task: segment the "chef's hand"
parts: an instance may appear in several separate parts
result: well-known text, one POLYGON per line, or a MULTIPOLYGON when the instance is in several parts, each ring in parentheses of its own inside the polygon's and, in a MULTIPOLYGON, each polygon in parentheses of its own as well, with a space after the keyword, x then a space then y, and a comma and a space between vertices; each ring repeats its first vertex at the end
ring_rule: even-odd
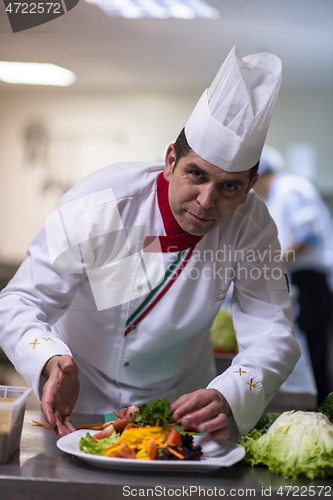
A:
POLYGON ((186 394, 182 396, 171 405, 171 409, 173 416, 176 421, 181 419, 181 424, 185 427, 189 425, 194 425, 199 432, 206 433, 207 437, 211 439, 221 439, 227 437, 229 433, 227 426, 227 417, 231 411, 227 402, 221 393, 215 389, 201 389, 192 393, 186 394))
POLYGON ((41 409, 48 424, 53 428, 57 435, 63 436, 76 430, 71 423, 70 416, 75 405, 79 392, 78 368, 72 357, 66 354, 61 356, 55 356, 49 359, 43 369, 42 374, 48 379, 44 386, 41 404, 41 409))

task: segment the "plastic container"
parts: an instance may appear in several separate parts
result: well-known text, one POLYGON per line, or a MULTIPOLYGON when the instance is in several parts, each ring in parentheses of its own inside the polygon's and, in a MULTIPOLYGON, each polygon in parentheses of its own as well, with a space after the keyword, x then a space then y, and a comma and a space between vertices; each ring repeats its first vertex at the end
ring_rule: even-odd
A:
POLYGON ((6 463, 19 447, 20 443, 26 404, 27 399, 32 394, 32 389, 26 387, 4 386, 0 385, 0 464, 6 463))

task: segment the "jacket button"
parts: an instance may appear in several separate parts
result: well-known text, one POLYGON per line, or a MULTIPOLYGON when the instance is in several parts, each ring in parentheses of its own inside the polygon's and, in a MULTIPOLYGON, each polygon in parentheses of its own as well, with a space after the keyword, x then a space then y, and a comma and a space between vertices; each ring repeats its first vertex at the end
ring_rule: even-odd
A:
POLYGON ((128 367, 130 363, 128 362, 126 362, 122 365, 126 367, 127 365, 128 367))
POLYGON ((138 291, 142 290, 143 286, 142 285, 138 285, 137 288, 137 290, 140 290, 138 291))

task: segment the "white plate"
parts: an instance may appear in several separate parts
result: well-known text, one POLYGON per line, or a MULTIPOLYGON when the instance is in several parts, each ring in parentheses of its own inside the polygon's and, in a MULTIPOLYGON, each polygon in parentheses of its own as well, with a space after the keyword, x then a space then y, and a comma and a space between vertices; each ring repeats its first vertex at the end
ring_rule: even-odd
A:
POLYGON ((194 443, 201 445, 203 452, 203 458, 199 461, 175 460, 177 461, 123 459, 125 458, 108 457, 84 453, 79 448, 78 443, 82 437, 84 437, 88 431, 92 435, 95 431, 80 430, 60 438, 57 442, 58 448, 64 452, 73 455, 86 462, 92 465, 105 468, 144 471, 154 471, 207 472, 213 471, 222 467, 229 467, 242 459, 245 454, 245 449, 241 446, 227 440, 213 441, 201 436, 194 436, 194 443))

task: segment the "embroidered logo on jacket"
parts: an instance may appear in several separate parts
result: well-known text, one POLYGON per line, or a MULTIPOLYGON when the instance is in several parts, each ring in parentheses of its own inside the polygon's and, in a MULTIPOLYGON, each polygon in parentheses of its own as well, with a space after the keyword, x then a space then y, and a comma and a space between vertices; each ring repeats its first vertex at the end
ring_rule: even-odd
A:
POLYGON ((227 291, 228 291, 228 288, 224 289, 226 290, 221 289, 218 291, 217 298, 216 296, 215 302, 221 301, 225 299, 227 291))

